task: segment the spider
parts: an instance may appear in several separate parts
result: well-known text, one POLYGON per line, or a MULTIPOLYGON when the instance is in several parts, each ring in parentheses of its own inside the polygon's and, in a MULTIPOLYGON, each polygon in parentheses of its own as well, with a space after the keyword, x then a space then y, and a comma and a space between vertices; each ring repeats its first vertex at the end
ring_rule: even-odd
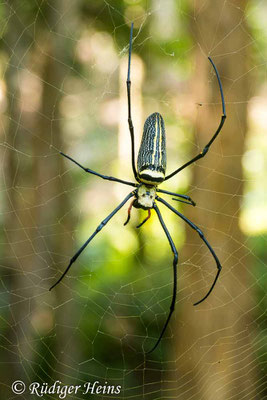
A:
POLYGON ((58 285, 67 273, 72 265, 80 255, 85 248, 110 220, 124 205, 129 199, 133 198, 128 209, 128 216, 124 226, 129 222, 132 207, 144 209, 148 211, 148 216, 136 227, 139 228, 151 217, 151 209, 154 209, 172 250, 173 256, 173 290, 169 313, 158 339, 148 354, 156 349, 162 339, 175 308, 177 289, 177 275, 178 253, 172 238, 166 226, 156 202, 160 202, 179 217, 194 230, 198 233, 201 239, 208 248, 216 263, 217 271, 215 278, 209 290, 205 296, 193 305, 197 305, 204 301, 211 293, 217 281, 222 268, 219 260, 215 252, 205 237, 203 233, 197 226, 157 194, 159 193, 174 196, 173 200, 179 201, 194 206, 197 204, 188 196, 159 189, 158 185, 171 178, 184 169, 196 161, 204 157, 221 130, 226 119, 225 104, 222 86, 217 68, 210 57, 208 58, 215 72, 219 86, 222 106, 222 116, 218 127, 210 140, 200 153, 165 177, 166 165, 166 141, 164 121, 161 115, 157 112, 153 113, 146 119, 142 138, 137 160, 137 168, 136 170, 135 157, 134 130, 131 113, 131 85, 130 74, 132 47, 133 28, 132 22, 130 33, 127 80, 128 120, 131 142, 131 160, 133 173, 137 183, 127 181, 111 176, 104 175, 83 166, 69 156, 61 152, 59 153, 74 163, 86 172, 97 176, 103 179, 121 183, 135 188, 124 199, 98 226, 92 234, 71 259, 65 271, 49 290, 58 285))

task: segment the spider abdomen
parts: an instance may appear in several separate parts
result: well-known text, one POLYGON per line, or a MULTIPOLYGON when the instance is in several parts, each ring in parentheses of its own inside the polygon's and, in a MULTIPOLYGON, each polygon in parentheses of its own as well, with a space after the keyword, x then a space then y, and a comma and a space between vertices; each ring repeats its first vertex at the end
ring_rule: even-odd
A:
POLYGON ((156 185, 164 181, 166 168, 166 139, 164 121, 162 117, 159 113, 155 112, 148 117, 145 122, 143 134, 137 160, 138 176, 141 182, 152 185, 156 185))

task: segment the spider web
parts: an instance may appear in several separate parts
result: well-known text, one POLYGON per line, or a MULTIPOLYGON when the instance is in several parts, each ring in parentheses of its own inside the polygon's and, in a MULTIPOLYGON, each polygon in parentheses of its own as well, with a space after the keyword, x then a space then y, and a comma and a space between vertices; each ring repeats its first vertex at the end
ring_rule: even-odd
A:
MULTIPOLYGON (((21 380, 27 387, 21 398, 39 398, 27 390, 32 382, 47 383, 47 387, 59 380, 64 385, 83 385, 87 382, 97 385, 120 387, 119 393, 109 393, 102 388, 99 393, 68 393, 65 398, 174 399, 267 399, 266 368, 266 242, 267 220, 266 197, 266 50, 265 1, 250 1, 244 7, 237 1, 210 2, 156 1, 102 1, 98 3, 59 1, 55 3, 37 0, 30 2, 3 2, 0 7, 2 26, 0 109, 3 117, 1 127, 1 305, 1 391, 6 399, 16 398, 11 389, 12 381, 21 380), (198 203, 196 208, 175 203, 168 197, 163 197, 201 228, 222 262, 224 268, 212 295, 196 309, 191 305, 206 294, 216 274, 214 261, 200 238, 160 204, 160 210, 179 252, 178 291, 175 311, 163 339, 155 352, 146 354, 158 338, 169 311, 173 284, 172 253, 155 214, 140 230, 134 228, 147 213, 133 209, 130 223, 124 228, 128 207, 123 207, 79 257, 59 286, 52 291, 47 291, 68 265, 69 260, 99 224, 129 192, 130 188, 88 175, 58 153, 64 151, 83 165, 102 173, 132 181, 125 83, 130 20, 135 22, 132 67, 132 107, 137 149, 144 120, 151 112, 158 111, 164 116, 167 134, 167 159, 170 172, 197 154, 209 140, 221 116, 218 83, 206 57, 211 55, 219 70, 224 68, 222 81, 225 92, 227 114, 236 121, 241 148, 233 147, 234 137, 226 126, 205 158, 164 184, 161 188, 190 195, 198 203), (214 39, 205 38, 204 12, 213 15, 214 39), (234 79, 224 65, 231 56, 236 60, 236 73, 234 79), (224 21, 234 15, 227 29, 224 21), (235 39, 243 34, 243 45, 235 39), (226 44, 233 39, 230 51, 226 44), (247 114, 240 114, 247 105, 247 114)), ((42 398, 59 399, 59 394, 46 393, 42 398)))

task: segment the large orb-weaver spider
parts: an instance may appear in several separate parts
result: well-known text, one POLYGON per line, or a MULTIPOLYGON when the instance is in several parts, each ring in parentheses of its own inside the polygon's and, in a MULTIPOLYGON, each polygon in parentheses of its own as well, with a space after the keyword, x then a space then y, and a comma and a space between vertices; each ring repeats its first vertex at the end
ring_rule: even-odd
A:
POLYGON ((205 237, 202 231, 192 222, 179 212, 163 199, 156 194, 161 193, 168 195, 175 196, 174 200, 195 206, 194 202, 189 196, 175 193, 159 189, 158 185, 174 176, 185 168, 206 155, 211 145, 218 135, 222 128, 226 118, 224 97, 221 83, 219 75, 215 65, 210 57, 207 57, 211 63, 216 75, 218 82, 220 91, 222 106, 222 113, 221 120, 217 129, 211 139, 199 154, 165 177, 166 165, 166 143, 164 121, 161 115, 156 112, 150 115, 145 121, 143 134, 137 161, 137 170, 135 163, 134 129, 131 114, 131 86, 130 73, 132 46, 133 28, 133 22, 131 25, 128 61, 127 87, 128 109, 128 122, 131 140, 131 158, 133 174, 137 183, 130 182, 110 176, 106 176, 92 170, 84 167, 69 156, 61 152, 60 154, 72 161, 86 172, 102 178, 106 180, 117 182, 137 188, 130 193, 126 197, 99 225, 89 238, 75 254, 71 259, 66 269, 59 279, 52 286, 49 290, 53 289, 62 280, 69 270, 71 266, 90 242, 102 229, 109 221, 123 206, 130 198, 134 197, 128 209, 128 217, 124 225, 129 222, 132 207, 148 210, 148 215, 137 228, 141 227, 150 217, 151 213, 151 208, 155 210, 169 243, 174 256, 173 261, 173 291, 171 304, 169 313, 160 335, 157 341, 149 353, 156 349, 167 327, 175 307, 177 287, 177 274, 178 254, 172 238, 164 222, 156 201, 162 203, 174 213, 186 222, 191 228, 197 232, 208 248, 216 263, 217 269, 217 273, 209 291, 203 298, 193 305, 197 305, 204 301, 211 293, 216 283, 222 268, 219 260, 213 249, 205 237))

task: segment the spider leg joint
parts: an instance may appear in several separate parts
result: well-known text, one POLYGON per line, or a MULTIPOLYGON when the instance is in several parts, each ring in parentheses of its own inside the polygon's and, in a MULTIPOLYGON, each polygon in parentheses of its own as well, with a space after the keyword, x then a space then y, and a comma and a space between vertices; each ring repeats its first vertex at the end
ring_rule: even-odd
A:
POLYGON ((196 230, 200 237, 203 238, 204 236, 203 232, 198 228, 196 230))
POLYGON ((209 148, 210 147, 206 146, 201 153, 202 156, 205 156, 209 149, 209 148))

